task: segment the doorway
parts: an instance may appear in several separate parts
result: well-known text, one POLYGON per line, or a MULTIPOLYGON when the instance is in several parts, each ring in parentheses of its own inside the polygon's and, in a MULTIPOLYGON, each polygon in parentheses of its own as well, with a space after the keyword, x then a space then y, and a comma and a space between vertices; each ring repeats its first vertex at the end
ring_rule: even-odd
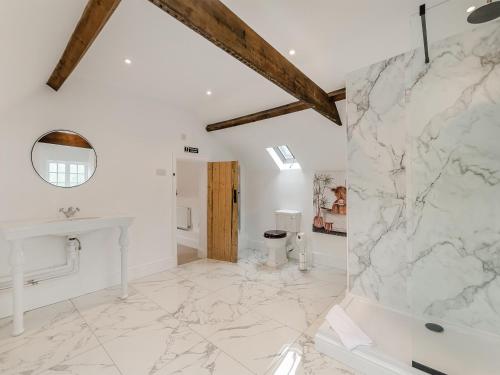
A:
POLYGON ((174 158, 174 195, 173 226, 175 235, 173 237, 178 265, 187 263, 206 258, 232 262, 237 262, 238 254, 239 209, 240 202, 239 193, 239 165, 238 161, 220 162, 212 162, 191 158, 174 158))
POLYGON ((176 230, 175 234, 177 255, 177 264, 180 265, 201 259, 206 257, 205 245, 203 239, 206 235, 206 173, 207 163, 203 161, 192 159, 176 159, 175 200, 175 204, 176 230))

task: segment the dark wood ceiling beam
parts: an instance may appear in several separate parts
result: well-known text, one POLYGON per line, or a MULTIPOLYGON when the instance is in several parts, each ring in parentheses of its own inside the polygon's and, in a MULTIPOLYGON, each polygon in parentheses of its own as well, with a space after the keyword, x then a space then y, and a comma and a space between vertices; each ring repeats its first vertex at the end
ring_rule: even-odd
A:
POLYGON ((260 36, 219 0, 148 0, 181 22, 283 89, 318 112, 339 125, 341 124, 339 115, 335 105, 324 91, 260 36))
POLYGON ((48 81, 47 85, 57 91, 73 71, 106 23, 120 2, 120 0, 89 0, 79 21, 58 63, 48 81))
MULTIPOLYGON (((292 103, 266 110, 228 120, 207 125, 206 129, 208 132, 225 129, 241 125, 263 120, 288 114, 312 108, 309 105, 301 101, 292 103)), ((345 88, 337 90, 328 93, 330 100, 334 102, 345 100, 346 96, 345 88)))

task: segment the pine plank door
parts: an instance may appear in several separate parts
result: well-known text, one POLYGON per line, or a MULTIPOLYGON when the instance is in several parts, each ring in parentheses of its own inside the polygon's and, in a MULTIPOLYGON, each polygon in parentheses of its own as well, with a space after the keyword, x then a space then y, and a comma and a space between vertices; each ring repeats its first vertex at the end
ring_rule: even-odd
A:
POLYGON ((238 234, 239 212, 239 196, 238 192, 239 184, 239 165, 237 161, 231 161, 227 162, 208 162, 208 182, 207 227, 207 258, 231 262, 237 262, 238 256, 238 234))

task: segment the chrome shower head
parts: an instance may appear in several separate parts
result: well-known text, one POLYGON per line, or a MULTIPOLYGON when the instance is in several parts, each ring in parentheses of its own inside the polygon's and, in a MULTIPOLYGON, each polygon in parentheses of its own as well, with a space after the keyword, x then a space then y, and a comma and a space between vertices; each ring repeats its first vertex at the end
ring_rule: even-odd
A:
POLYGON ((479 24, 487 22, 495 19, 500 17, 500 1, 496 1, 488 0, 486 4, 480 7, 475 10, 468 16, 467 21, 472 24, 479 24))

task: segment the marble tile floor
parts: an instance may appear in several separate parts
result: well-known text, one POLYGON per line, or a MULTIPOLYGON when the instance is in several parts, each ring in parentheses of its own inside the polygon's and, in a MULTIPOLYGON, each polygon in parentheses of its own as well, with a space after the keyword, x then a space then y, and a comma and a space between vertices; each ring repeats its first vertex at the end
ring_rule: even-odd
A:
POLYGON ((238 264, 206 260, 198 260, 130 283, 130 296, 126 301, 120 300, 117 286, 28 312, 25 316, 26 333, 19 337, 10 337, 10 318, 0 320, 0 373, 4 375, 16 374, 23 375, 117 375, 220 374, 240 375, 253 374, 303 374, 356 375, 354 371, 344 365, 317 352, 314 347, 315 328, 320 325, 328 308, 341 299, 346 285, 346 272, 330 268, 314 268, 306 273, 300 272, 293 261, 277 269, 272 269, 264 265, 265 258, 261 253, 249 249, 241 251, 238 264))

